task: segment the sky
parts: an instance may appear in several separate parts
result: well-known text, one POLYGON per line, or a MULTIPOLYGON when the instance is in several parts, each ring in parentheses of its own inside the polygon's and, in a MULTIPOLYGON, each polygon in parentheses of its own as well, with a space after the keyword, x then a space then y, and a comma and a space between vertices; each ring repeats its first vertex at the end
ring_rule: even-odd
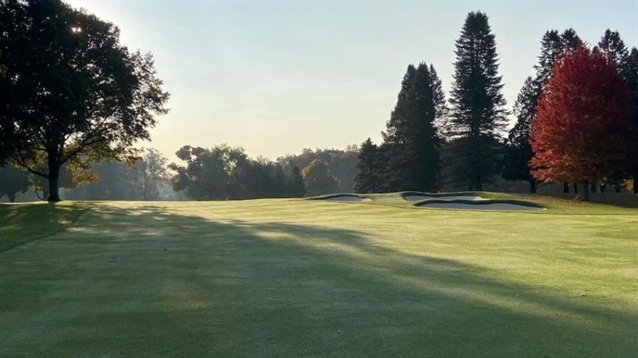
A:
POLYGON ((409 64, 433 63, 448 94, 452 80, 455 44, 467 14, 479 10, 487 13, 496 41, 504 87, 503 92, 510 109, 526 77, 534 74, 533 68, 540 50, 540 40, 546 30, 573 28, 588 44, 596 44, 607 28, 618 31, 628 46, 638 46, 638 1, 304 1, 278 1, 70 0, 72 6, 84 8, 101 18, 117 25, 121 31, 120 41, 130 49, 153 53, 157 73, 172 96, 167 105, 171 113, 157 118, 158 124, 151 131, 152 143, 144 142, 139 146, 155 147, 171 160, 182 145, 210 147, 224 143, 245 148, 250 157, 264 156, 272 159, 307 148, 344 148, 350 144, 359 144, 369 137, 378 144, 396 100, 402 78, 409 64))

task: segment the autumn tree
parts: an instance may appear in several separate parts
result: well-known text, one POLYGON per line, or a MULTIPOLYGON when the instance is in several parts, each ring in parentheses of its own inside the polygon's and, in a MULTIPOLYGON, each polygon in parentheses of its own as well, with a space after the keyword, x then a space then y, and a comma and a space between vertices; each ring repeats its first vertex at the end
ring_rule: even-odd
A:
POLYGON ((534 155, 530 163, 533 176, 541 182, 580 182, 584 187, 585 200, 589 200, 589 184, 626 167, 631 136, 631 114, 632 107, 630 93, 623 78, 610 58, 600 53, 593 53, 584 47, 558 61, 540 99, 537 112, 532 121, 531 142, 534 155))
POLYGON ((573 29, 567 29, 562 34, 555 30, 548 30, 541 39, 541 47, 538 62, 534 67, 536 71, 535 76, 526 79, 514 105, 514 111, 517 121, 513 128, 509 131, 502 175, 505 180, 523 180, 529 182, 530 192, 535 193, 537 185, 536 180, 532 175, 529 166, 529 162, 533 155, 532 149, 529 141, 530 137, 531 119, 535 114, 539 100, 547 81, 550 77, 555 64, 561 57, 572 52, 584 44, 573 29))
POLYGON ((0 41, 1 61, 7 71, 0 79, 0 160, 9 161, 48 181, 49 201, 59 201, 59 180, 61 167, 69 162, 71 167, 90 167, 90 163, 105 159, 130 159, 133 155, 132 144, 137 141, 150 139, 148 129, 156 124, 155 116, 167 113, 164 105, 170 96, 161 89, 162 83, 156 76, 152 55, 132 52, 119 43, 119 30, 116 26, 82 10, 77 10, 59 0, 4 0, 0 6, 0 41), (43 158, 46 166, 43 170, 36 168, 43 158))

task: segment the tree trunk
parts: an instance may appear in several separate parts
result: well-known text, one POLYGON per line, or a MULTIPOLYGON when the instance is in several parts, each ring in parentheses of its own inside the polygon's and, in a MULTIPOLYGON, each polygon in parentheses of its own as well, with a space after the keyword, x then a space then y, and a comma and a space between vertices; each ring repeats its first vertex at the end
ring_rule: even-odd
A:
POLYGON ((577 183, 573 183, 574 193, 577 194, 578 194, 578 185, 577 183))
POLYGON ((600 193, 605 193, 606 188, 606 184, 601 184, 600 189, 600 193))
POLYGON ((537 189, 536 181, 534 179, 530 179, 529 181, 530 187, 530 193, 536 193, 537 189))
POLYGON ((50 202, 57 202, 61 201, 59 194, 59 183, 60 165, 54 160, 49 160, 49 179, 48 177, 49 185, 49 195, 47 201, 50 202))
POLYGON ((597 191, 597 185, 598 184, 594 183, 592 184, 591 185, 591 193, 596 193, 597 191))
POLYGON ((567 183, 563 183, 563 193, 569 193, 569 184, 567 183))
POLYGON ((589 201, 590 197, 589 194, 589 190, 590 186, 588 182, 583 182, 583 190, 584 196, 583 201, 589 201))
MULTIPOLYGON (((16 193, 8 193, 7 195, 9 199, 10 202, 13 203, 15 202, 16 193)), ((0 197, 1 199, 1 195, 0 197)))

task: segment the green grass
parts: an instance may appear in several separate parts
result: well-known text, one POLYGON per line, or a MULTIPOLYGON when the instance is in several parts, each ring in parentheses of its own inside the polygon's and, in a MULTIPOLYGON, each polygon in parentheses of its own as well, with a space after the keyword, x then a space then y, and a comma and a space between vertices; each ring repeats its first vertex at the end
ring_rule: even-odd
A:
POLYGON ((634 357, 638 351, 638 210, 634 209, 551 198, 480 193, 491 198, 532 202, 549 209, 537 212, 495 212, 416 209, 396 195, 372 195, 372 203, 352 203, 303 200, 263 200, 236 202, 145 203, 65 203, 61 205, 0 205, 0 333, 0 357, 302 357, 634 357))

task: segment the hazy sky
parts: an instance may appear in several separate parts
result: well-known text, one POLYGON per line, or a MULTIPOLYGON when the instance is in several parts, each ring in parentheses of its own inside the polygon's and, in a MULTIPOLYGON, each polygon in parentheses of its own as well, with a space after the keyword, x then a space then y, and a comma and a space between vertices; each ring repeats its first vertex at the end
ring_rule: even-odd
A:
POLYGON ((574 28, 580 37, 591 44, 596 44, 607 28, 619 31, 628 46, 638 46, 638 1, 299 1, 108 1, 71 0, 71 4, 81 7, 121 27, 121 43, 134 50, 153 53, 159 75, 172 96, 169 103, 170 115, 159 117, 157 127, 152 130, 152 143, 141 144, 157 148, 170 158, 179 147, 186 144, 209 147, 221 143, 244 147, 250 156, 264 155, 272 159, 287 153, 298 153, 304 148, 344 148, 349 144, 360 143, 369 136, 377 143, 395 104, 401 81, 408 64, 424 61, 435 64, 447 93, 452 81, 455 43, 468 12, 478 10, 487 12, 496 39, 508 108, 513 104, 525 78, 533 73, 539 50, 539 41, 546 30, 574 28))

